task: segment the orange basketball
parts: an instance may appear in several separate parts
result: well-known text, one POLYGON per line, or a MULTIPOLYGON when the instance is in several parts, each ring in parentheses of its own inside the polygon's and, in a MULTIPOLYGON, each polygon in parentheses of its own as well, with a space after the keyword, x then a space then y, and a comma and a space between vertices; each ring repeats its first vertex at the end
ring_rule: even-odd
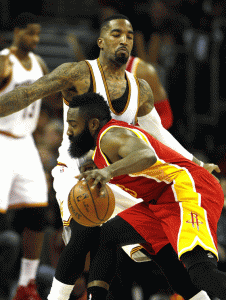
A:
POLYGON ((107 221, 112 215, 114 211, 115 205, 115 198, 113 193, 111 189, 108 185, 105 185, 104 191, 104 195, 100 195, 100 190, 98 186, 91 190, 92 181, 87 182, 86 180, 82 180, 77 183, 71 190, 68 197, 68 204, 69 210, 74 220, 80 224, 84 226, 93 227, 98 226, 107 221))

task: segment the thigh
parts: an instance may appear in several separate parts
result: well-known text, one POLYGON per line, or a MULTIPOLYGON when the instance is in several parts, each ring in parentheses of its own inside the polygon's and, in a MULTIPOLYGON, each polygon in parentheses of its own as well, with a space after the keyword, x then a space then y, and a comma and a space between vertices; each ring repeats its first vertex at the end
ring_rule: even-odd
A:
POLYGON ((0 195, 0 213, 6 213, 9 203, 9 196, 12 184, 15 176, 14 172, 15 166, 16 161, 18 160, 18 156, 16 151, 12 151, 17 148, 17 144, 15 140, 10 137, 8 137, 0 135, 0 155, 2 159, 1 162, 0 182, 3 184, 1 184, 0 195))
POLYGON ((162 248, 170 242, 164 232, 160 221, 149 208, 148 204, 144 202, 141 202, 126 210, 125 210, 118 214, 122 218, 133 227, 136 232, 143 238, 145 242, 135 242, 138 243, 147 243, 149 244, 148 248, 148 252, 155 254, 162 248))
POLYGON ((10 195, 10 208, 32 207, 41 206, 48 206, 47 191, 47 186, 46 179, 44 171, 38 151, 34 143, 33 138, 29 136, 23 139, 17 147, 17 151, 20 153, 18 161, 15 163, 14 170, 15 177, 11 188, 10 195))
POLYGON ((128 193, 131 191, 129 190, 125 191, 118 186, 114 184, 108 183, 114 194, 115 198, 115 210, 112 216, 113 217, 115 216, 122 211, 133 206, 134 205, 143 201, 142 199, 138 199, 132 196, 132 194, 128 193))
POLYGON ((217 223, 220 216, 222 204, 224 200, 222 189, 212 175, 205 174, 203 175, 201 171, 198 175, 193 175, 194 184, 190 193, 180 190, 175 191, 173 188, 168 188, 159 199, 157 205, 150 206, 150 208, 161 221, 164 231, 179 257, 184 253, 193 249, 198 245, 205 249, 214 253, 218 258, 217 249, 217 223))
POLYGON ((118 246, 122 246, 132 244, 141 243, 145 242, 145 239, 135 230, 133 226, 132 226, 122 218, 119 216, 115 216, 115 217, 105 223, 101 226, 100 235, 100 244, 106 244, 110 243, 118 246))

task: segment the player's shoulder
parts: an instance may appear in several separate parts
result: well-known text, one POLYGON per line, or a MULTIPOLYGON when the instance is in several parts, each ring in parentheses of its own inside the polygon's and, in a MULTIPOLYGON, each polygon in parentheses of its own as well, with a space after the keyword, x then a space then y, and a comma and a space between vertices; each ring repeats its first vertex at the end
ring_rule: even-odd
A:
POLYGON ((60 67, 61 70, 64 71, 73 78, 81 78, 88 75, 89 73, 89 68, 86 62, 85 61, 81 61, 79 62, 71 62, 62 64, 60 67))
POLYGON ((67 62, 62 64, 55 69, 50 73, 51 75, 62 79, 63 80, 68 81, 72 81, 74 82, 78 80, 80 81, 87 78, 87 77, 89 73, 89 68, 84 60, 80 62, 67 62))
POLYGON ((142 92, 143 90, 146 91, 147 91, 151 89, 150 86, 146 80, 142 78, 138 78, 139 86, 142 92))
POLYGON ((140 58, 139 63, 137 69, 137 77, 142 77, 142 75, 145 76, 143 75, 155 76, 157 73, 156 69, 154 65, 141 59, 140 58))

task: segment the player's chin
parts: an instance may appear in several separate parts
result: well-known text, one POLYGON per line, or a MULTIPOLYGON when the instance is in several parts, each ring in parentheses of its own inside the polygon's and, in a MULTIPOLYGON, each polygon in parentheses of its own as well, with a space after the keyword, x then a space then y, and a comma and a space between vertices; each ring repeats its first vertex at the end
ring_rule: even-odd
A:
POLYGON ((29 51, 33 51, 37 48, 37 44, 33 44, 29 46, 28 49, 29 51))
POLYGON ((129 58, 129 54, 125 53, 117 55, 116 56, 116 62, 120 64, 126 64, 129 58))

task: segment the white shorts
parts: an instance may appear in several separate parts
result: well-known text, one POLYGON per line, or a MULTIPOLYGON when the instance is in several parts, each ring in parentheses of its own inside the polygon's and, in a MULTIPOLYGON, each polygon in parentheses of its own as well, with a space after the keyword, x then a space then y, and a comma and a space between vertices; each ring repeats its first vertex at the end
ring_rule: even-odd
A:
POLYGON ((5 213, 10 208, 36 207, 41 206, 48 206, 47 187, 46 178, 39 154, 34 142, 33 137, 29 136, 24 138, 16 139, 9 137, 0 134, 0 146, 1 166, 0 179, 1 183, 0 196, 0 212, 5 213))

